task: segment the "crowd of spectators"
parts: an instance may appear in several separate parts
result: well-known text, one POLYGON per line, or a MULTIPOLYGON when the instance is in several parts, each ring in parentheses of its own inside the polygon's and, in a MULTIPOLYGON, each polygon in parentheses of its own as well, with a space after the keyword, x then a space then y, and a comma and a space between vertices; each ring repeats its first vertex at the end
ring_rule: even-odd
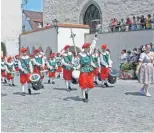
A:
POLYGON ((126 31, 131 31, 129 30, 133 31, 137 30, 150 29, 154 29, 154 13, 152 17, 149 13, 146 18, 144 15, 139 16, 141 17, 137 16, 138 17, 134 16, 132 18, 128 18, 125 20, 123 19, 119 20, 115 18, 111 19, 111 21, 109 25, 111 31, 113 32, 126 31))
MULTIPOLYGON (((121 74, 121 78, 125 79, 128 78, 135 79, 137 78, 135 73, 136 69, 137 66, 139 62, 140 54, 145 51, 144 46, 143 44, 142 46, 138 48, 134 48, 132 51, 124 49, 121 51, 121 55, 120 60, 121 61, 120 68, 121 74)), ((151 43, 150 42, 151 47, 151 51, 154 52, 154 45, 151 43)))

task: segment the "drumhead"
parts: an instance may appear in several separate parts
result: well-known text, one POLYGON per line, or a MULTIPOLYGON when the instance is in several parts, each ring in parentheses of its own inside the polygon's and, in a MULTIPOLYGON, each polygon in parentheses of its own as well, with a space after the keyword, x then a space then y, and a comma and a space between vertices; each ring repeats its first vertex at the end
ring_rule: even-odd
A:
POLYGON ((80 75, 80 71, 78 70, 74 70, 72 73, 72 77, 76 79, 78 79, 80 75))
POLYGON ((36 82, 40 80, 40 75, 35 73, 35 74, 30 75, 30 81, 32 82, 36 82))

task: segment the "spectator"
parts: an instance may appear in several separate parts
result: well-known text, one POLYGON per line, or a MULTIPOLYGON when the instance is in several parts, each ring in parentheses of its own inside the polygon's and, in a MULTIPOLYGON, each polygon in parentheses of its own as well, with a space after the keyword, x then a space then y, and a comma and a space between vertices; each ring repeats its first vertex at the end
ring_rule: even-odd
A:
POLYGON ((150 44, 152 53, 153 51, 154 53, 154 46, 151 42, 150 44))
POLYGON ((131 22, 130 18, 127 18, 126 23, 127 26, 129 26, 129 31, 131 28, 132 22, 131 22))
POLYGON ((46 26, 46 28, 51 27, 51 24, 47 23, 46 26))
POLYGON ((141 29, 145 29, 145 19, 143 15, 142 15, 140 19, 141 29))
POLYGON ((111 20, 111 30, 112 32, 116 31, 116 28, 118 24, 118 22, 116 18, 112 19, 111 20))
POLYGON ((131 50, 127 51, 127 62, 129 63, 131 60, 131 51, 129 51, 131 50))
POLYGON ((123 49, 121 53, 120 62, 121 60, 121 65, 127 61, 127 55, 126 51, 127 53, 126 49, 123 49))
POLYGON ((141 17, 137 16, 136 25, 137 23, 137 30, 140 30, 141 28, 140 18, 141 17))
POLYGON ((152 21, 151 16, 150 14, 147 15, 146 24, 146 29, 151 29, 152 27, 152 23, 151 25, 152 21))
POLYGON ((121 30, 119 31, 125 31, 126 27, 125 29, 125 24, 124 19, 121 19, 120 24, 120 28, 121 30))
POLYGON ((131 30, 133 30, 133 31, 137 29, 136 18, 134 15, 132 22, 131 30))

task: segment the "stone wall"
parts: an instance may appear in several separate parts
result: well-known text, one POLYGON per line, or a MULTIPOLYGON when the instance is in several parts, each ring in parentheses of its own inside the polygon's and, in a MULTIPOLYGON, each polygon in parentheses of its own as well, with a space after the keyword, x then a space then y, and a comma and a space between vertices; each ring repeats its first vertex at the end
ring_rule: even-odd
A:
POLYGON ((141 15, 154 14, 154 0, 44 0, 44 15, 43 13, 44 20, 44 24, 49 23, 55 18, 61 22, 59 23, 81 23, 82 25, 83 19, 83 15, 90 4, 95 4, 99 9, 102 15, 102 22, 104 26, 108 26, 110 19, 114 17, 120 19, 120 18, 124 18, 131 17, 135 15, 141 15))

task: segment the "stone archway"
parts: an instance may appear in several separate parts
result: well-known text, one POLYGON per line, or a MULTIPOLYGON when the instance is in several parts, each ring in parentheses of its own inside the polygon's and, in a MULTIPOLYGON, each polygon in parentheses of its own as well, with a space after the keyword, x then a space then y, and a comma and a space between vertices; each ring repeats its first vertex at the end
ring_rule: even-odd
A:
POLYGON ((39 48, 41 52, 44 52, 42 47, 40 46, 39 48))
POLYGON ((46 52, 45 50, 45 55, 48 59, 49 57, 52 52, 52 51, 51 47, 47 47, 46 52))
POLYGON ((86 2, 82 8, 80 15, 80 23, 82 24, 89 25, 90 27, 90 29, 94 29, 95 30, 97 25, 100 24, 102 25, 102 12, 100 7, 96 1, 92 0, 88 1, 87 4, 86 2))
POLYGON ((5 43, 3 42, 1 42, 1 56, 7 56, 7 52, 5 43))

